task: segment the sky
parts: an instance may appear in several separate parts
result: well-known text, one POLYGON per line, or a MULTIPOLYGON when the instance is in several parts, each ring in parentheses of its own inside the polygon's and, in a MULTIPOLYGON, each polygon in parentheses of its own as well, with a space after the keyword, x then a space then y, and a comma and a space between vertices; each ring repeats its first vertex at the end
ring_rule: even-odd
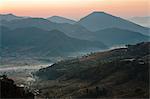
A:
POLYGON ((75 19, 79 19, 94 11, 101 11, 105 12, 118 16, 128 18, 128 17, 141 16, 150 16, 150 7, 149 9, 150 4, 149 0, 0 0, 0 13, 3 14, 12 13, 19 16, 24 16, 43 17, 49 17, 54 15, 63 16, 69 18, 75 19))

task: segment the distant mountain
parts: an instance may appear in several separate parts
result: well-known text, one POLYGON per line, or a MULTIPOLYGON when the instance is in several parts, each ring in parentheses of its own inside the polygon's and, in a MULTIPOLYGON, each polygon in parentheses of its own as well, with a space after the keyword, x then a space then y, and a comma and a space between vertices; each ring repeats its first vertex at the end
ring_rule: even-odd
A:
POLYGON ((14 16, 16 15, 10 14, 0 14, 0 20, 4 20, 9 21, 17 19, 23 19, 25 17, 14 16))
POLYGON ((33 27, 23 28, 22 28, 11 30, 5 27, 2 27, 1 32, 1 42, 2 52, 3 54, 1 55, 7 56, 21 54, 19 55, 43 56, 61 56, 70 54, 73 52, 87 52, 96 50, 101 49, 106 49, 107 47, 103 44, 99 42, 93 41, 93 42, 91 41, 81 40, 69 37, 63 33, 57 30, 48 31, 33 27))
POLYGON ((31 27, 35 27, 46 30, 50 31, 56 29, 63 32, 67 35, 71 37, 80 38, 78 39, 83 39, 87 40, 91 38, 91 35, 92 33, 82 26, 78 24, 73 24, 63 23, 59 24, 61 23, 55 23, 43 18, 27 18, 19 20, 14 20, 7 22, 8 21, 3 21, 2 20, 1 25, 11 28, 10 29, 22 28, 31 27))
POLYGON ((133 23, 129 21, 123 19, 119 17, 113 16, 104 12, 94 12, 81 19, 78 23, 79 24, 80 24, 87 28, 88 30, 96 32, 95 31, 103 30, 101 29, 111 28, 115 27, 116 28, 125 29, 133 31, 143 33, 141 34, 149 35, 148 33, 149 29, 133 23))
MULTIPOLYGON (((40 18, 28 18, 24 19, 14 20, 8 22, 6 21, 2 21, 1 23, 2 25, 11 28, 9 29, 25 28, 34 27, 42 29, 48 31, 55 30, 53 29, 61 31, 67 35, 67 36, 83 40, 96 41, 101 41, 105 44, 109 45, 110 47, 112 46, 116 46, 124 44, 137 43, 141 41, 147 41, 147 37, 139 33, 128 30, 116 28, 108 28, 97 31, 94 31, 98 33, 91 32, 81 25, 77 24, 59 23, 54 23, 46 19, 40 18), (112 36, 107 36, 110 35, 112 36), (106 34, 108 35, 105 35, 106 34)), ((108 23, 103 23, 106 24, 108 23)))
POLYGON ((6 26, 10 28, 11 29, 22 28, 31 27, 35 27, 40 28, 46 30, 53 30, 56 26, 57 28, 57 24, 49 21, 47 19, 41 18, 26 18, 24 19, 14 20, 7 22, 8 21, 3 21, 0 23, 4 26, 6 26))
MULTIPOLYGON (((147 41, 147 37, 143 35, 140 35, 141 32, 134 32, 136 26, 136 30, 141 30, 142 28, 144 32, 145 31, 148 29, 132 23, 123 19, 116 17, 110 15, 102 12, 95 12, 90 15, 86 17, 78 22, 74 24, 62 23, 55 23, 43 18, 28 18, 16 20, 8 21, 1 21, 1 25, 2 25, 11 29, 24 28, 35 27, 44 30, 49 31, 56 30, 60 31, 64 33, 68 36, 72 38, 74 38, 82 40, 97 41, 101 41, 105 44, 109 45, 109 47, 114 46, 116 46, 124 44, 137 43, 141 41, 147 41), (85 19, 88 20, 91 20, 91 23, 86 23, 87 25, 91 25, 90 28, 86 28, 79 23, 81 22, 82 24, 82 20, 84 21, 85 19), (91 31, 87 29, 90 29, 91 27, 95 28, 96 27, 95 25, 97 24, 97 27, 98 31, 91 32, 91 31), (90 24, 95 21, 94 25, 90 24), (107 27, 103 29, 101 27, 107 27), (108 20, 110 21, 106 21, 105 18, 108 20), (105 21, 103 22, 101 24, 101 21, 105 21), (94 17, 98 17, 97 19, 95 18, 94 17), (129 29, 124 29, 124 28, 128 28, 129 29), (93 17, 92 17, 93 15, 95 16, 93 17), (107 36, 110 35, 112 36, 107 36), (89 18, 90 16, 90 19, 89 18), (96 21, 97 20, 99 21, 96 21), (108 24, 109 23, 111 24, 108 24), (118 28, 119 27, 121 28, 118 28), (106 34, 108 35, 105 35, 106 34)), ((145 34, 145 33, 146 32, 142 33, 145 34)), ((90 21, 86 21, 88 22, 90 21)), ((147 33, 148 35, 148 32, 147 33)))
POLYGON ((130 21, 145 27, 149 27, 150 29, 150 16, 146 17, 133 17, 128 19, 129 21, 130 19, 130 21))
POLYGON ((58 16, 54 16, 47 18, 49 21, 56 23, 65 23, 72 24, 76 23, 76 21, 62 17, 58 16))
POLYGON ((105 29, 98 31, 94 32, 95 37, 94 40, 96 40, 100 41, 109 46, 114 46, 118 45, 116 46, 128 44, 133 44, 144 41, 148 41, 150 37, 148 36, 146 36, 140 33, 131 31, 130 30, 126 30, 117 28, 107 28, 109 29, 105 29))

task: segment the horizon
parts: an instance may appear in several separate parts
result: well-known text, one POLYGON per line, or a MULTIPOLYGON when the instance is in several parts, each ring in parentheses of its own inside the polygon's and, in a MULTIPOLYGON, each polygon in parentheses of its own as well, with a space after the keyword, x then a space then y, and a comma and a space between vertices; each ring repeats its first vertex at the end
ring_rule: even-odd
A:
POLYGON ((114 15, 103 11, 94 11, 90 13, 86 13, 88 14, 80 17, 81 18, 75 19, 63 16, 56 15, 52 15, 44 17, 40 16, 42 17, 38 16, 31 16, 21 15, 17 15, 13 13, 0 13, 0 15, 13 15, 19 17, 28 17, 31 18, 29 17, 34 18, 42 18, 47 19, 45 18, 56 17, 54 16, 59 17, 60 17, 64 18, 75 21, 78 21, 83 18, 95 12, 104 13, 118 17, 125 19, 137 18, 142 17, 150 17, 150 15, 146 16, 139 16, 127 17, 123 17, 114 15))
POLYGON ((25 0, 1 0, 0 2, 1 10, 0 8, 0 13, 3 14, 11 13, 18 16, 22 16, 41 17, 45 18, 47 17, 56 16, 60 16, 71 19, 78 20, 82 17, 83 17, 95 11, 104 12, 117 16, 124 18, 139 17, 150 16, 149 12, 149 8, 148 4, 149 4, 148 0, 108 0, 86 0, 86 2, 84 2, 80 0, 73 1, 67 0, 25 0))
MULTIPOLYGON (((45 18, 56 17, 54 16, 59 17, 60 17, 72 20, 77 21, 78 21, 83 18, 91 14, 97 12, 95 13, 99 12, 97 13, 103 13, 115 16, 115 15, 105 12, 101 11, 93 11, 93 12, 86 14, 88 15, 82 16, 78 19, 69 18, 64 16, 54 15, 49 16, 45 17, 31 16, 27 16, 23 15, 21 16, 11 13, 0 13, 0 15, 11 15, 19 17, 28 17, 31 18, 29 17, 34 18, 43 18, 47 19, 45 18)), ((121 16, 116 16, 119 17, 121 16)), ((123 18, 122 16, 121 18, 123 18)), ((147 17, 148 17, 148 16, 147 15, 147 17)))

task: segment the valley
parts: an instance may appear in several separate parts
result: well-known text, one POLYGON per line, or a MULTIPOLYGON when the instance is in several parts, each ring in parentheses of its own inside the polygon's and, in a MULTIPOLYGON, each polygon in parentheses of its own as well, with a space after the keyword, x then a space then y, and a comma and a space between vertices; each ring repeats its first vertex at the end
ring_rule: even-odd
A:
POLYGON ((15 87, 20 88, 27 89, 31 93, 32 97, 34 93, 35 99, 46 98, 65 98, 105 98, 103 99, 112 98, 149 98, 149 53, 150 43, 149 28, 134 23, 119 17, 103 12, 95 12, 95 11, 76 21, 59 16, 53 16, 45 18, 39 17, 22 17, 11 14, 0 14, 0 68, 1 82, 6 83, 15 89, 15 87), (12 83, 10 85, 9 81, 12 83))

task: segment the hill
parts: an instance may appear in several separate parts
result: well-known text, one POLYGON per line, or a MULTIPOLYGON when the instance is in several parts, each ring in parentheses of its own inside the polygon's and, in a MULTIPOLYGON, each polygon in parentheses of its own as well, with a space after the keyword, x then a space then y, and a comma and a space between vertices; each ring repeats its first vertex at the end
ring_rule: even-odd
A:
POLYGON ((2 43, 2 55, 6 56, 9 55, 15 55, 15 54, 31 56, 63 56, 63 55, 67 56, 67 55, 72 53, 73 52, 80 52, 85 51, 83 52, 89 51, 93 51, 99 49, 103 49, 107 48, 105 45, 99 42, 90 41, 82 40, 77 39, 69 37, 62 32, 61 32, 57 30, 48 31, 33 27, 21 28, 12 30, 8 28, 4 27, 3 26, 1 31, 2 33, 1 37, 2 43))
MULTIPOLYGON (((118 46, 124 44, 130 44, 137 43, 143 41, 147 41, 147 37, 143 35, 139 32, 135 32, 130 30, 118 28, 108 28, 101 30, 93 32, 92 32, 88 30, 84 27, 78 24, 74 24, 60 23, 54 23, 46 19, 40 18, 25 18, 27 19, 23 19, 15 20, 7 22, 5 21, 1 22, 3 26, 7 27, 11 29, 23 28, 34 27, 39 28, 43 30, 50 31, 55 29, 56 30, 62 31, 64 33, 68 36, 74 38, 83 40, 96 41, 101 41, 105 44, 110 45, 107 47, 118 46), (104 34, 106 34, 113 36, 111 37, 104 34), (134 39, 132 38, 130 37, 134 37, 134 39), (112 44, 109 43, 113 42, 112 43, 112 44), (111 41, 114 40, 116 41, 111 41), (125 38, 127 39, 124 39, 125 38), (119 42, 116 42, 117 41, 119 42)), ((106 22, 107 23, 102 23, 104 24, 108 23, 106 22)))
POLYGON ((87 40, 87 39, 91 38, 91 32, 89 31, 85 28, 84 27, 77 24, 60 23, 55 23, 43 18, 26 18, 24 19, 14 20, 7 22, 9 21, 1 21, 1 25, 7 27, 11 29, 23 28, 30 27, 34 27, 49 31, 54 30, 58 30, 65 33, 67 35, 71 37, 74 37, 75 38, 87 40))
POLYGON ((82 25, 88 29, 88 30, 96 32, 95 31, 103 30, 101 29, 113 28, 117 28, 124 29, 136 32, 139 32, 146 35, 150 35, 148 33, 149 29, 136 24, 126 20, 119 17, 114 16, 106 13, 104 12, 94 12, 90 14, 80 19, 81 20, 77 23, 81 25, 82 25))
POLYGON ((124 48, 116 49, 108 51, 96 53, 79 58, 71 60, 63 61, 56 63, 50 67, 48 67, 44 69, 39 70, 35 75, 36 75, 41 79, 46 79, 46 81, 41 81, 36 85, 40 84, 44 86, 38 87, 43 92, 41 96, 47 95, 47 97, 68 98, 66 97, 79 98, 113 98, 148 98, 149 96, 148 85, 149 87, 149 67, 148 63, 149 59, 149 51, 150 43, 148 42, 145 42, 134 45, 127 45, 127 48, 124 48))

